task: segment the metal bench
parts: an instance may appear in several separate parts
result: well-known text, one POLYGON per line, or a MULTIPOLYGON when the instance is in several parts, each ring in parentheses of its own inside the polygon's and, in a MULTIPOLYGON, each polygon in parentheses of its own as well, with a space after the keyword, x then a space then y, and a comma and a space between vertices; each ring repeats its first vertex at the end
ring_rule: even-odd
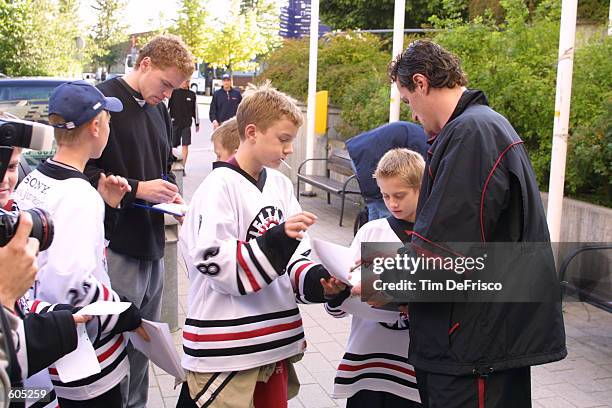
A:
POLYGON ((338 195, 341 199, 341 208, 339 225, 342 226, 342 222, 344 213, 346 195, 351 194, 361 195, 361 193, 356 182, 352 183, 353 186, 349 187, 349 183, 356 178, 347 150, 333 148, 327 158, 318 158, 306 159, 299 165, 297 175, 297 196, 298 202, 300 195, 300 182, 312 185, 327 192, 327 203, 331 204, 331 193, 338 195), (326 175, 317 175, 303 174, 302 171, 305 165, 308 161, 325 161, 326 175), (348 178, 344 182, 331 178, 332 172, 346 176, 348 178))

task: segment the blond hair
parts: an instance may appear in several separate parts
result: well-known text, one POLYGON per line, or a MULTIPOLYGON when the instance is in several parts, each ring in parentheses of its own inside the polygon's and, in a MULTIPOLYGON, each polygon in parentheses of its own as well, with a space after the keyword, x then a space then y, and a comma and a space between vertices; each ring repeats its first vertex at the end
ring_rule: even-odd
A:
MULTIPOLYGON (((75 143, 79 139, 81 135, 91 122, 97 119, 102 120, 101 115, 106 114, 108 115, 108 111, 102 110, 94 117, 85 123, 72 129, 62 128, 54 128, 54 136, 58 146, 65 145, 69 145, 75 143)), ((49 124, 53 126, 56 125, 65 124, 66 120, 60 115, 54 114, 50 114, 48 118, 49 124)))
POLYGON ((240 142, 240 138, 238 132, 238 127, 236 117, 232 117, 232 118, 222 123, 223 124, 214 130, 211 136, 211 142, 218 140, 223 148, 225 150, 233 153, 239 146, 240 142))
POLYGON ((177 68, 185 77, 190 77, 195 69, 195 59, 185 44, 178 36, 172 35, 160 35, 155 37, 150 41, 139 51, 135 66, 137 69, 145 57, 149 57, 153 65, 161 69, 173 67, 177 68))
POLYGON ((383 178, 400 177, 410 188, 420 188, 425 166, 425 162, 420 154, 411 150, 404 148, 397 148, 388 151, 380 160, 373 175, 376 179, 383 178))
POLYGON ((236 116, 240 140, 244 140, 245 136, 245 129, 247 125, 253 124, 262 131, 266 130, 276 122, 282 119, 286 119, 292 122, 296 127, 300 127, 303 122, 303 116, 294 99, 284 93, 279 91, 272 87, 269 81, 267 81, 261 85, 257 86, 249 84, 242 100, 238 107, 236 116))

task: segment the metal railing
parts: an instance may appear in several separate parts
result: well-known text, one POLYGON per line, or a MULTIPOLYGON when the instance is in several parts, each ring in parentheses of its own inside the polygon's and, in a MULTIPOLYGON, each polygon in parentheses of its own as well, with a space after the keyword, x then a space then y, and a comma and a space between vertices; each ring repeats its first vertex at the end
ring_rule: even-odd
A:
POLYGON ((612 312, 612 302, 602 298, 596 294, 584 290, 570 283, 566 279, 567 270, 571 262, 580 254, 587 251, 606 250, 612 250, 612 244, 602 244, 600 245, 586 245, 576 249, 569 253, 564 259, 559 270, 560 281, 562 290, 562 299, 566 294, 577 294, 578 298, 609 312, 612 312))

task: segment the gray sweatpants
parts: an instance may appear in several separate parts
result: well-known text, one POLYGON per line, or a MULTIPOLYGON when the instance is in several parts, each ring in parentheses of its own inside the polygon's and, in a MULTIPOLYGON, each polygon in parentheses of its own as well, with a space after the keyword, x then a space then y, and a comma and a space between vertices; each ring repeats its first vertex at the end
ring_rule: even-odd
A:
MULTIPOLYGON (((164 263, 163 258, 156 261, 145 261, 121 254, 108 249, 107 255, 108 269, 112 287, 120 296, 124 296, 138 307, 143 319, 159 321, 161 312, 161 305, 164 277, 164 263)), ((128 356, 130 364, 130 372, 128 378, 122 385, 123 406, 130 408, 143 408, 147 406, 148 386, 149 381, 148 374, 148 359, 141 353, 133 348, 130 342, 128 346, 128 356)))

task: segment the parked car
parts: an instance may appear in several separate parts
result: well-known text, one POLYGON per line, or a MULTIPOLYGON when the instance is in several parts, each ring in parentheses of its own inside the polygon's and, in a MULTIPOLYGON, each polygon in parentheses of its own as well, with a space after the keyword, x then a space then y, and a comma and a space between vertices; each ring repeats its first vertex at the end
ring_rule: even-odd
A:
MULTIPOLYGON (((71 80, 69 79, 42 77, 22 77, 20 78, 0 79, 0 111, 7 112, 21 119, 33 121, 48 124, 48 103, 50 95, 56 87, 71 80)), ((29 172, 29 168, 35 169, 42 161, 53 155, 54 151, 40 151, 26 150, 22 155, 22 162, 20 165, 19 180, 29 172)))
POLYGON ((0 110, 10 113, 22 119, 44 123, 48 123, 48 103, 49 97, 55 88, 63 83, 70 81, 69 79, 42 77, 22 77, 20 78, 12 78, 0 79, 0 110))

